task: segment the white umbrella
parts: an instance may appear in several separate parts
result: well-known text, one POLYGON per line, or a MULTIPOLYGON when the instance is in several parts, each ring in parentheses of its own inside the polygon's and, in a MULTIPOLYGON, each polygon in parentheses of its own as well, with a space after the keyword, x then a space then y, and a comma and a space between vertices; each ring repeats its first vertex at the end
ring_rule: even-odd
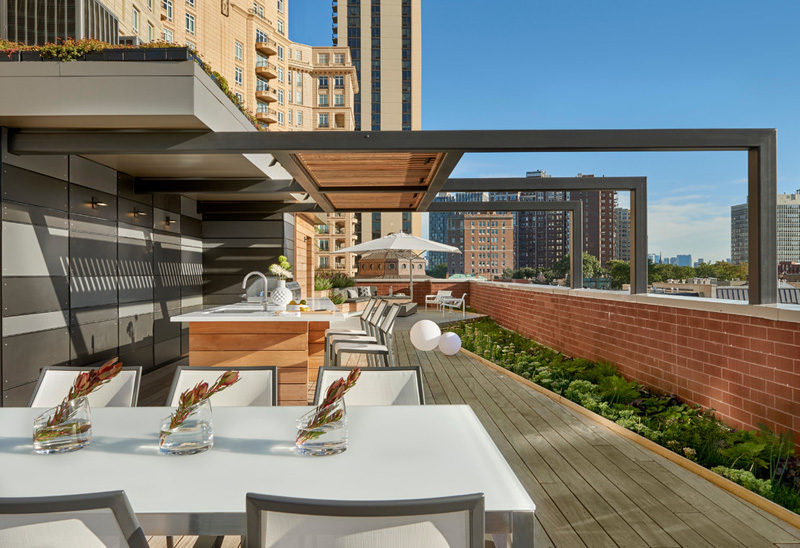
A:
MULTIPOLYGON (((400 232, 388 235, 381 238, 358 244, 338 251, 336 252, 363 253, 372 251, 389 250, 401 250, 414 251, 418 252, 416 257, 420 256, 421 252, 428 251, 454 253, 461 253, 461 251, 456 247, 433 241, 400 232)), ((413 302, 413 258, 410 265, 410 296, 413 302)))

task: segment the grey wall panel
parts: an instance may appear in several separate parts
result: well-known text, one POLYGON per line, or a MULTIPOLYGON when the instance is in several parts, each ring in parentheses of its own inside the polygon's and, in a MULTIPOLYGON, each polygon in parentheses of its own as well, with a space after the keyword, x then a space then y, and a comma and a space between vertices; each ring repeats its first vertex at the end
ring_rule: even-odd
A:
POLYGON ((174 310, 162 309, 156 305, 154 316, 154 328, 153 326, 154 340, 156 343, 173 338, 180 337, 181 327, 181 323, 169 321, 171 316, 176 316, 181 314, 180 310, 174 310))
POLYGON ((281 239, 283 235, 283 222, 279 220, 272 220, 268 221, 203 221, 203 238, 277 238, 281 239))
POLYGON ((152 228, 157 231, 166 232, 164 233, 180 234, 181 229, 180 224, 181 214, 154 207, 153 210, 153 223, 152 228))
POLYGON ((69 306, 69 283, 67 277, 12 277, 8 276, 3 278, 2 289, 3 316, 13 316, 23 314, 30 314, 54 311, 65 309, 69 306))
POLYGON ((153 196, 153 206, 164 211, 173 213, 181 214, 182 210, 181 201, 181 196, 174 194, 157 194, 153 196))
POLYGON ((204 294, 203 301, 204 307, 211 307, 238 303, 243 300, 237 295, 231 294, 204 294))
POLYGON ((90 217, 99 218, 114 221, 117 219, 117 199, 115 195, 110 194, 79 185, 73 184, 70 187, 70 214, 83 215, 90 217))
POLYGON ((116 195, 117 191, 117 172, 113 169, 78 156, 70 156, 69 161, 69 181, 112 195, 116 195))
POLYGON ((176 284, 161 283, 159 278, 155 278, 154 297, 154 304, 155 308, 160 308, 179 309, 181 306, 181 286, 176 284))
POLYGON ((114 357, 118 353, 119 339, 118 319, 109 321, 70 326, 70 343, 71 349, 70 358, 73 365, 85 365, 106 358, 114 357))
POLYGON ((152 344, 135 347, 129 346, 120 348, 119 358, 125 366, 138 366, 142 367, 144 372, 154 369, 154 357, 152 344))
POLYGON ((182 215, 190 217, 198 221, 202 219, 202 215, 197 212, 197 201, 193 199, 183 196, 181 196, 180 199, 181 203, 181 207, 180 211, 182 215))
POLYGON ((100 322, 116 321, 119 316, 119 309, 116 302, 112 305, 107 305, 85 308, 73 308, 70 312, 70 325, 82 325, 100 322))
POLYGON ((10 200, 64 211, 68 211, 68 185, 65 181, 9 165, 3 163, 2 167, 3 183, 2 194, 3 200, 10 200))
POLYGON ((243 276, 252 271, 267 272, 269 265, 276 261, 282 250, 246 249, 237 249, 218 248, 204 251, 203 269, 205 274, 212 275, 243 276))
POLYGON ((80 308, 116 304, 118 296, 118 278, 114 276, 70 276, 70 285, 71 307, 75 309, 80 308))
MULTIPOLYGON (((70 230, 70 273, 74 276, 117 276, 117 244, 116 227, 111 225, 109 233, 105 234, 79 232, 75 230, 70 230)), ((103 225, 95 225, 97 229, 103 225)))
POLYGON ((153 297, 153 285, 154 283, 153 276, 119 276, 118 281, 118 294, 120 303, 127 303, 147 301, 152 303, 153 297))
POLYGON ((119 197, 117 201, 117 217, 120 222, 143 227, 152 228, 153 222, 153 210, 151 206, 125 198, 119 197), (134 213, 139 211, 139 216, 134 213))
POLYGON ((198 219, 186 215, 182 215, 180 220, 181 226, 181 234, 196 237, 202 237, 202 222, 198 219))
POLYGON ((181 339, 179 335, 178 337, 155 343, 154 346, 154 360, 156 364, 164 363, 175 360, 181 357, 181 339))
POLYGON ((120 223, 118 234, 118 264, 119 274, 125 276, 134 276, 153 275, 153 257, 154 249, 151 230, 142 228, 134 229, 120 223))
POLYGON ((38 377, 40 369, 47 365, 63 365, 68 363, 70 354, 69 328, 60 328, 52 330, 37 332, 3 338, 2 358, 3 362, 3 388, 7 389, 27 383, 35 381, 38 377))
POLYGON ((27 407, 29 401, 34 391, 36 383, 32 382, 7 390, 3 391, 2 406, 5 407, 27 407))
POLYGON ((2 272, 4 276, 62 276, 67 275, 69 244, 68 231, 64 229, 56 229, 51 227, 39 226, 3 221, 2 226, 2 272))
POLYGON ((134 178, 129 175, 122 173, 117 173, 117 191, 119 197, 138 202, 152 206, 153 202, 153 194, 138 194, 134 192, 134 178))
POLYGON ((13 202, 3 202, 2 215, 4 221, 41 226, 45 226, 53 228, 67 230, 69 227, 68 212, 32 205, 13 202))
MULTIPOLYGON (((211 275, 206 272, 203 275, 204 282, 203 289, 203 295, 208 295, 217 294, 240 295, 245 291, 242 287, 243 276, 225 276, 211 275)), ((251 278, 250 283, 255 283, 258 278, 251 278)))
POLYGON ((231 249, 236 248, 267 249, 281 250, 283 246, 283 241, 282 236, 277 236, 273 238, 249 238, 245 237, 239 238, 215 238, 203 237, 203 251, 221 248, 227 248, 231 249))

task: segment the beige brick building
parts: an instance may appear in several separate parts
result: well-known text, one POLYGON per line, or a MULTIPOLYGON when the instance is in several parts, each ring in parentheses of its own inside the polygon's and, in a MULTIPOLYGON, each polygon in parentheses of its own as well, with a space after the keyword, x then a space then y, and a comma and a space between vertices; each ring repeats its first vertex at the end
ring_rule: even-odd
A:
POLYGON ((357 272, 356 255, 349 253, 340 253, 336 251, 356 244, 358 240, 358 217, 352 213, 329 213, 318 216, 326 220, 327 224, 317 226, 317 232, 315 236, 316 246, 316 269, 321 270, 329 270, 343 273, 354 277, 357 272))
POLYGON ((251 2, 239 0, 222 0, 218 2, 203 0, 104 0, 105 4, 118 16, 120 35, 138 38, 140 42, 163 40, 189 46, 197 50, 203 59, 226 79, 232 92, 236 94, 247 108, 270 130, 354 130, 353 103, 359 87, 349 48, 331 46, 315 47, 288 40, 289 0, 267 0, 251 2))
POLYGON ((506 268, 514 268, 514 231, 512 214, 486 213, 482 214, 464 214, 464 240, 463 253, 465 274, 481 275, 491 280, 496 276, 500 276, 506 268))

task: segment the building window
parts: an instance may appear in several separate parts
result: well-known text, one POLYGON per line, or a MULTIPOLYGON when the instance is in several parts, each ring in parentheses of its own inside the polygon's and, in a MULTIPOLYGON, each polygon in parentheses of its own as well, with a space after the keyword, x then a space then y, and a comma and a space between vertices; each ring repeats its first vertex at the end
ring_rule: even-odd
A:
POLYGON ((254 1, 253 5, 253 13, 257 15, 262 18, 264 17, 264 6, 254 1))
POLYGON ((194 34, 195 32, 195 19, 194 15, 187 13, 186 14, 186 31, 190 34, 194 34))
POLYGON ((280 111, 276 114, 278 114, 278 121, 279 125, 283 126, 284 124, 284 113, 280 111))
POLYGON ((148 1, 146 3, 148 8, 152 13, 153 9, 153 0, 146 0, 148 1))
POLYGON ((326 113, 320 113, 318 116, 318 127, 322 128, 326 128, 329 127, 329 115, 326 113))
POLYGON ((329 87, 329 83, 328 76, 321 76, 318 78, 319 88, 327 88, 329 87))
POLYGON ((268 38, 267 33, 257 28, 256 33, 256 42, 264 42, 268 41, 268 38))
POLYGON ((155 40, 155 30, 152 24, 148 22, 147 27, 147 38, 149 42, 151 42, 155 40))
POLYGON ((134 7, 132 10, 132 28, 134 32, 134 33, 138 34, 139 30, 140 14, 139 10, 134 7))
POLYGON ((296 121, 296 125, 298 126, 302 126, 303 124, 303 115, 302 111, 297 111, 296 121))
POLYGON ((302 106, 303 98, 302 90, 297 90, 295 93, 295 103, 302 106))
MULTIPOLYGON (((173 21, 173 4, 172 0, 162 0, 162 6, 165 12, 168 21, 173 21)), ((172 41, 170 38, 170 42, 172 41)))
POLYGON ((280 89, 278 89, 277 92, 278 103, 281 105, 285 104, 284 103, 284 90, 280 89))
POLYGON ((244 102, 242 94, 236 91, 235 96, 240 104, 243 104, 244 102))
POLYGON ((327 53, 319 53, 318 56, 318 63, 322 65, 328 65, 329 63, 329 54, 327 53))
POLYGON ((234 77, 235 81, 236 84, 241 86, 243 83, 243 72, 242 68, 238 67, 235 67, 235 74, 234 72, 235 78, 234 77))
POLYGON ((284 71, 282 67, 278 67, 277 71, 278 79, 279 82, 282 83, 284 82, 284 71))
POLYGON ((293 112, 290 108, 290 110, 288 110, 287 124, 290 125, 292 125, 293 121, 293 112))
POLYGON ((335 94, 334 97, 334 106, 344 106, 344 95, 342 94, 335 94))
POLYGON ((283 60, 284 58, 284 50, 283 46, 278 45, 277 50, 278 59, 283 60))
POLYGON ((174 40, 173 32, 171 29, 165 28, 163 30, 163 38, 165 42, 172 43, 174 40))
POLYGON ((329 106, 329 101, 328 94, 320 94, 319 97, 318 106, 322 107, 326 107, 329 106))
MULTIPOLYGON (((287 82, 290 86, 292 83, 292 79, 293 71, 289 70, 287 73, 287 82)), ((290 99, 291 101, 291 98, 290 99)))
POLYGON ((277 0, 277 9, 279 13, 283 13, 284 11, 284 0, 277 0))
POLYGON ((235 41, 234 52, 235 50, 235 58, 238 62, 243 60, 243 45, 240 41, 235 41))
POLYGON ((344 87, 344 76, 334 76, 334 87, 338 89, 343 89, 344 87))
POLYGON ((186 4, 189 6, 194 7, 195 5, 195 0, 186 0, 186 4))
POLYGON ((295 85, 298 86, 302 86, 303 79, 302 74, 301 72, 296 72, 295 77, 295 85))
POLYGON ((194 42, 187 40, 186 42, 186 46, 191 49, 194 50, 196 50, 196 45, 194 42))
POLYGON ((278 19, 277 22, 277 32, 281 34, 282 36, 284 33, 284 23, 282 20, 278 19))
POLYGON ((337 64, 344 64, 345 60, 345 57, 344 53, 334 53, 334 63, 337 64))

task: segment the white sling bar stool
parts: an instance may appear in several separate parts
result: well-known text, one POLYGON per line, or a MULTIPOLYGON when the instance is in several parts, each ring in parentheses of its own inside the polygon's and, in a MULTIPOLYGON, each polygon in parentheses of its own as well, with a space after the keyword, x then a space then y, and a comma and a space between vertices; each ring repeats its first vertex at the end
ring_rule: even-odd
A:
MULTIPOLYGON (((43 366, 28 407, 53 407, 60 404, 67 395, 77 376, 81 373, 98 368, 94 367, 43 366)), ((119 374, 86 397, 91 407, 134 407, 137 403, 142 371, 140 366, 134 367, 123 367, 119 374)))

